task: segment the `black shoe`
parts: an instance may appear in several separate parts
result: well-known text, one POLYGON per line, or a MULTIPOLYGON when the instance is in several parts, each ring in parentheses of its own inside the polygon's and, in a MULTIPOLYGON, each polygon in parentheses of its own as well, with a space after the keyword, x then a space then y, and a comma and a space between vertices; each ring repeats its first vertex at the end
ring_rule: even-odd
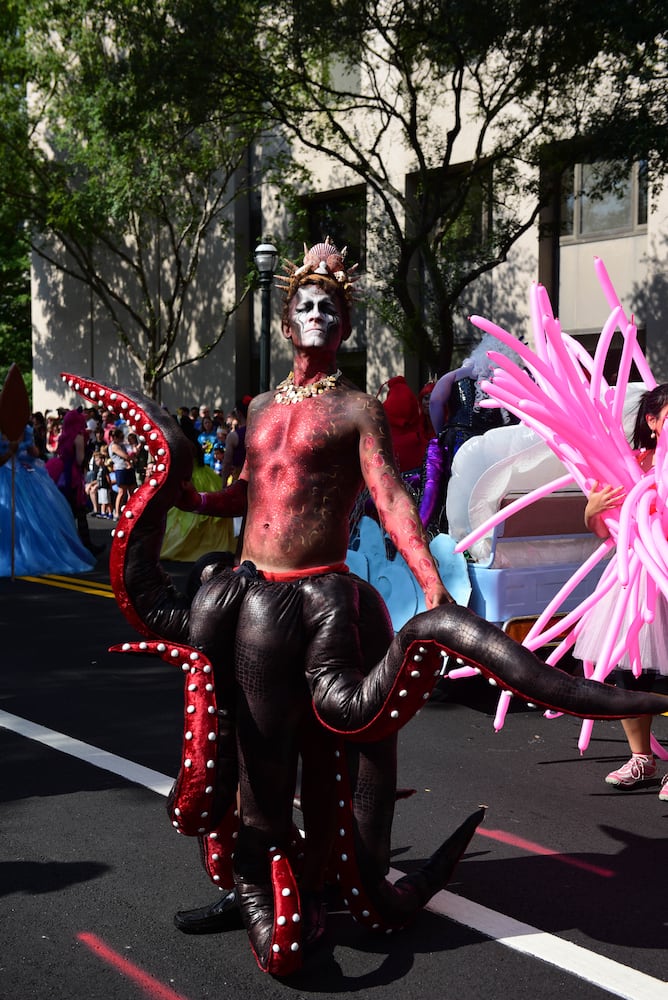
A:
POLYGON ((196 909, 177 912, 174 917, 174 923, 177 928, 184 933, 193 934, 206 934, 241 928, 242 924, 240 910, 238 905, 236 891, 232 889, 225 892, 215 903, 196 909))

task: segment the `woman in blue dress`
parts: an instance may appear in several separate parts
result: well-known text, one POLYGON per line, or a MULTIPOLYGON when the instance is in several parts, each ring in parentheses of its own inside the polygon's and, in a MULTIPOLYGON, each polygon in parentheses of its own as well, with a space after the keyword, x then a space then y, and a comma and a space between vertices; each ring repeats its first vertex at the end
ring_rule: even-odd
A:
POLYGON ((32 427, 27 425, 21 440, 12 444, 4 434, 0 434, 0 577, 34 575, 49 573, 80 573, 89 571, 97 560, 80 541, 72 512, 69 505, 48 474, 34 444, 32 427), (14 529, 12 534, 12 512, 14 520, 14 529))

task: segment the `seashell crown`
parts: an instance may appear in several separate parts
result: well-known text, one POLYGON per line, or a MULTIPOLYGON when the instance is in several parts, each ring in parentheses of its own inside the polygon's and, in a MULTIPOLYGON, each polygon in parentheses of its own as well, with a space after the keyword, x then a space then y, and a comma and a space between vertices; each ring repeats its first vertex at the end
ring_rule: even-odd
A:
POLYGON ((300 286, 316 275, 335 281, 339 286, 348 305, 352 304, 354 283, 360 277, 354 274, 357 264, 346 269, 345 262, 347 247, 340 251, 327 236, 324 242, 316 244, 310 248, 304 243, 304 258, 301 266, 291 261, 284 260, 285 275, 277 275, 274 281, 282 287, 286 294, 286 300, 290 300, 300 286))

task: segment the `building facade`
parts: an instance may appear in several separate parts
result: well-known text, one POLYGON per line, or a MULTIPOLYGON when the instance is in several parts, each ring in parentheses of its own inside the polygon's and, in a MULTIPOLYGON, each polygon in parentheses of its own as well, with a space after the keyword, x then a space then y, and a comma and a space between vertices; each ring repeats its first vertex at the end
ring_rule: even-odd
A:
MULTIPOLYGON (((643 163, 637 163, 616 193, 594 199, 580 193, 591 183, 595 165, 579 164, 560 181, 560 188, 535 225, 514 245, 506 262, 480 278, 457 318, 455 363, 464 358, 477 337, 467 318, 472 310, 529 339, 529 289, 533 280, 544 283, 564 330, 580 338, 590 352, 610 311, 595 276, 594 257, 602 258, 627 313, 634 316, 641 343, 657 380, 668 380, 668 194, 648 180, 643 163)), ((374 394, 391 375, 405 374, 416 390, 428 374, 417 358, 406 353, 393 335, 364 304, 364 289, 374 288, 386 262, 373 225, 375 206, 365 187, 324 157, 296 149, 293 154, 307 163, 314 185, 302 195, 310 233, 314 243, 329 234, 335 242, 348 245, 349 260, 361 262, 360 296, 353 335, 340 354, 343 369, 357 384, 374 394)), ((75 402, 58 376, 61 371, 80 373, 110 384, 141 386, 138 370, 93 295, 82 284, 34 258, 32 276, 34 382, 33 408, 45 411, 75 402)), ((289 224, 276 191, 266 186, 234 203, 234 238, 208 246, 206 261, 188 304, 184 354, 206 341, 207 333, 215 327, 225 306, 241 289, 254 245, 268 236, 284 246, 289 224)), ((222 341, 203 360, 179 368, 161 383, 159 400, 173 412, 180 405, 231 408, 235 399, 258 391, 261 297, 256 289, 232 317, 222 341)), ((280 293, 274 289, 271 302, 271 384, 279 382, 289 371, 290 353, 280 333, 280 293)), ((413 166, 407 153, 388 138, 387 160, 395 184, 407 185, 413 166)), ((295 246, 293 257, 298 260, 303 250, 295 246)))

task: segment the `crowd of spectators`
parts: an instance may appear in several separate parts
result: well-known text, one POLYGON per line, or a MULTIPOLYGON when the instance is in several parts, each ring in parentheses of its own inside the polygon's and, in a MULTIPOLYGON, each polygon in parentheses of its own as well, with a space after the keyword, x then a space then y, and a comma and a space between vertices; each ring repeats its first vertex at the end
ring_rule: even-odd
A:
MULTIPOLYGON (((78 407, 85 418, 85 453, 82 470, 85 480, 85 492, 88 511, 96 517, 117 520, 126 499, 144 481, 152 459, 146 445, 120 416, 93 408, 78 407)), ((179 407, 173 415, 192 444, 195 464, 211 467, 221 478, 221 485, 238 475, 243 442, 246 413, 251 397, 245 396, 229 411, 204 405, 179 407), (232 446, 225 462, 226 442, 230 433, 232 446)), ((67 409, 59 408, 45 414, 38 411, 31 415, 35 446, 41 459, 46 462, 55 457, 67 409)))

